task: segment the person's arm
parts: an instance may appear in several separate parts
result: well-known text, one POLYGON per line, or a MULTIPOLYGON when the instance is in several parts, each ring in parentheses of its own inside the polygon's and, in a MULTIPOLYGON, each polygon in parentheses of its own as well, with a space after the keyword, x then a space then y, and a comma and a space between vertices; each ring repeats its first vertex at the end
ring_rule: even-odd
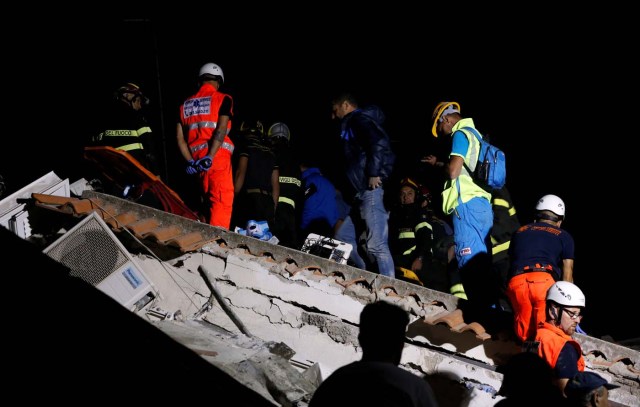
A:
POLYGON ((573 282, 573 268, 574 260, 572 259, 563 259, 562 266, 562 280, 564 281, 573 282))
POLYGON ((565 343, 558 356, 554 370, 556 376, 555 383, 561 390, 564 394, 564 389, 569 380, 575 376, 578 372, 578 368, 577 366, 580 355, 579 356, 578 351, 570 342, 565 343))
POLYGON ((448 166, 445 171, 450 180, 458 178, 460 176, 464 162, 464 158, 467 154, 470 145, 469 140, 464 132, 458 130, 453 133, 452 140, 452 148, 448 166))
POLYGON ((414 228, 416 243, 416 250, 415 248, 416 257, 412 263, 411 267, 412 271, 418 271, 422 269, 424 262, 427 262, 431 260, 431 254, 433 251, 433 234, 431 225, 427 222, 426 218, 423 214, 414 228))
POLYGON ((437 157, 434 155, 429 155, 422 158, 421 161, 435 167, 442 168, 446 166, 446 162, 438 161, 437 157))
POLYGON ((187 162, 193 159, 183 132, 183 127, 181 123, 177 123, 176 132, 176 139, 178 147, 180 152, 183 157, 187 162))
POLYGON ((237 195, 241 190, 243 186, 246 175, 248 164, 249 159, 247 155, 241 155, 239 158, 237 167, 234 179, 234 191, 237 195))
POLYGON ((233 116, 233 99, 227 94, 223 99, 218 112, 218 118, 215 130, 211 139, 207 156, 213 161, 214 158, 217 152, 221 147, 228 132, 229 122, 233 116))
POLYGON ((365 174, 368 178, 368 187, 372 190, 382 186, 382 166, 385 161, 384 157, 391 149, 388 136, 371 120, 366 120, 359 123, 360 128, 359 132, 364 132, 367 136, 367 143, 366 152, 367 157, 365 167, 365 174))
POLYGON ((462 168, 464 163, 464 159, 460 156, 456 155, 452 155, 447 168, 446 169, 447 176, 451 179, 455 179, 459 177, 462 168))
POLYGON ((279 198, 280 191, 279 174, 279 169, 278 167, 274 167, 271 178, 272 194, 273 199, 274 203, 274 209, 275 207, 276 209, 279 198))
POLYGON ((227 128, 230 117, 222 114, 220 117, 219 115, 217 126, 215 130, 212 138, 212 142, 210 146, 207 154, 212 160, 224 141, 227 132, 227 128))

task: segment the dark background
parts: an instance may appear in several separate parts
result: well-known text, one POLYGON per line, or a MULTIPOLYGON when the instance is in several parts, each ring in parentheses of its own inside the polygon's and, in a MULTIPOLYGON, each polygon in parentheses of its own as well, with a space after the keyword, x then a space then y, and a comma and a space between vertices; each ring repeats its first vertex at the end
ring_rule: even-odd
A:
POLYGON ((620 15, 612 26, 605 12, 582 9, 580 18, 571 10, 501 10, 510 18, 478 21, 474 14, 452 9, 424 11, 386 7, 352 11, 326 6, 280 10, 225 10, 211 5, 188 12, 155 9, 144 13, 103 10, 69 15, 57 8, 56 19, 46 13, 18 15, 22 28, 5 33, 5 127, 0 170, 11 192, 51 171, 72 182, 82 176, 82 147, 92 133, 95 120, 116 87, 127 81, 138 82, 152 101, 146 113, 164 148, 162 179, 173 189, 184 195, 184 167, 174 141, 179 103, 196 90, 197 71, 206 61, 220 64, 227 80, 222 90, 234 96, 236 126, 244 119, 259 118, 267 126, 278 120, 289 124, 295 146, 316 155, 329 178, 339 178, 336 123, 330 119, 330 100, 338 91, 351 90, 365 103, 375 103, 383 109, 398 158, 397 176, 414 174, 438 195, 442 184, 418 159, 439 149, 431 133, 433 107, 442 99, 460 102, 463 116, 473 118, 477 128, 507 153, 508 183, 522 224, 531 222, 536 199, 548 193, 559 195, 565 202, 568 214, 563 226, 576 239, 575 281, 587 295, 587 316, 580 325, 592 336, 610 335, 617 340, 637 337, 635 257, 628 255, 636 251, 635 178, 635 121, 638 85, 636 64, 628 60, 638 48, 620 15))

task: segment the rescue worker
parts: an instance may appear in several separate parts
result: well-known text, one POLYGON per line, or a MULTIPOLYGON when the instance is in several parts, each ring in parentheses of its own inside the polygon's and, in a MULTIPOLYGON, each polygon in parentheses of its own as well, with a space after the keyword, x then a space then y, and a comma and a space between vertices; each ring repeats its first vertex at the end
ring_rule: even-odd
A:
POLYGON ((417 284, 425 285, 428 277, 430 281, 429 288, 445 292, 448 288, 448 282, 446 278, 446 268, 443 281, 434 278, 432 267, 434 243, 433 228, 427 220, 422 205, 419 184, 407 176, 400 181, 398 205, 390 212, 389 225, 389 246, 392 254, 396 272, 396 278, 417 284))
POLYGON ((240 140, 236 154, 238 158, 234 176, 234 191, 235 195, 233 207, 232 222, 232 227, 246 228, 249 220, 266 221, 270 228, 274 221, 275 207, 279 194, 279 171, 274 154, 266 141, 263 124, 258 120, 242 121, 239 132, 240 140))
MULTIPOLYGON (((470 173, 477 166, 480 143, 474 134, 469 131, 467 127, 475 128, 473 119, 461 117, 461 106, 456 102, 441 102, 435 108, 432 115, 433 121, 432 133, 436 138, 439 134, 450 136, 452 141, 449 156, 449 162, 442 166, 446 175, 446 180, 442 194, 442 211, 452 217, 457 262, 466 294, 471 304, 464 304, 464 311, 471 320, 477 319, 484 324, 495 325, 494 311, 499 302, 499 283, 492 270, 490 233, 493 223, 493 212, 491 204, 491 194, 476 183, 470 173)), ((434 156, 432 161, 428 156, 425 162, 437 164, 434 156)))
POLYGON ((206 63, 200 68, 198 82, 199 90, 187 99, 180 107, 180 119, 177 125, 176 138, 181 155, 187 162, 187 174, 199 176, 201 182, 203 203, 205 206, 204 215, 210 225, 229 229, 231 219, 234 195, 234 188, 231 158, 234 150, 234 145, 228 134, 232 128, 233 108, 233 97, 219 90, 224 82, 224 75, 221 67, 214 63, 206 63))
POLYGON ((545 320, 545 305, 547 290, 558 280, 573 282, 574 243, 573 239, 569 233, 561 228, 565 213, 565 204, 557 195, 546 195, 539 199, 536 205, 535 221, 518 229, 512 238, 510 248, 511 267, 506 293, 512 308, 514 329, 517 338, 521 341, 529 340, 534 336, 536 326, 545 320))
POLYGON ((546 295, 546 320, 538 325, 534 343, 538 347, 537 352, 551 367, 554 373, 554 382, 564 394, 564 389, 568 381, 578 373, 585 370, 585 362, 580 344, 572 336, 576 331, 578 324, 582 319, 586 303, 584 293, 574 284, 567 281, 558 281, 549 288, 546 295))
POLYGON ((294 152, 291 145, 290 129, 285 123, 277 122, 268 128, 267 137, 270 142, 276 156, 276 162, 279 169, 279 183, 280 191, 276 208, 274 224, 271 229, 273 233, 279 240, 279 245, 297 249, 301 247, 298 234, 298 221, 302 202, 301 173, 298 156, 294 152))
POLYGON ((152 130, 142 112, 142 107, 148 105, 149 100, 142 92, 139 86, 133 83, 126 83, 118 88, 114 93, 113 102, 107 110, 98 134, 94 134, 91 141, 93 146, 109 146, 119 150, 125 151, 138 161, 141 165, 154 174, 158 173, 155 150, 155 145, 152 130))

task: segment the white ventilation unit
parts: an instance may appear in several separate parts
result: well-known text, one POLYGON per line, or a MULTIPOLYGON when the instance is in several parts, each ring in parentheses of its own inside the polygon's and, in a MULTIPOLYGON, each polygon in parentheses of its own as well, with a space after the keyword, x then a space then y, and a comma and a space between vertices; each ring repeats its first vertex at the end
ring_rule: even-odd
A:
POLYGON ((77 224, 60 238, 43 250, 45 254, 71 269, 70 275, 77 277, 91 284, 111 297, 127 308, 135 312, 143 308, 153 299, 157 297, 157 291, 148 278, 129 253, 98 214, 94 211, 77 224))

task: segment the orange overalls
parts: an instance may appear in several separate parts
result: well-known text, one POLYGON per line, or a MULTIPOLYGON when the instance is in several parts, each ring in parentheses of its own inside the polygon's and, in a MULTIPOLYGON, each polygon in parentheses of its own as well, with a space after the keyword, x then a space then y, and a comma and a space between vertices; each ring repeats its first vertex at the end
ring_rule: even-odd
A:
MULTIPOLYGON (((207 171, 198 173, 201 179, 204 198, 209 204, 209 211, 208 218, 209 224, 229 229, 230 225, 234 195, 234 190, 231 158, 235 146, 228 135, 231 128, 231 120, 230 118, 223 144, 214 156, 211 168, 207 171)), ((182 126, 188 128, 187 141, 193 159, 197 160, 203 157, 208 153, 212 138, 218 122, 218 113, 224 97, 232 97, 216 90, 213 85, 204 83, 197 93, 190 97, 181 105, 180 114, 182 126)))

